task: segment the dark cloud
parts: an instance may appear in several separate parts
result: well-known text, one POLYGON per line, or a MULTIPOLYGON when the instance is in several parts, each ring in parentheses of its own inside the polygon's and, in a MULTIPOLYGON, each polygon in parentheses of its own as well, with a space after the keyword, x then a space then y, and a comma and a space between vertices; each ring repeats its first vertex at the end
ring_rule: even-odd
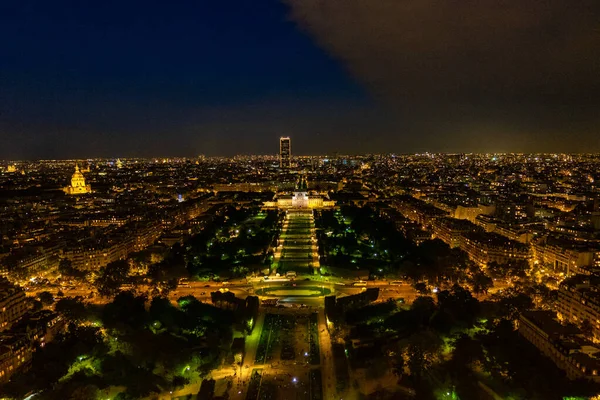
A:
POLYGON ((386 0, 288 0, 291 17, 327 51, 345 64, 351 74, 394 113, 400 127, 409 132, 419 132, 426 136, 413 136, 413 141, 426 140, 426 145, 447 151, 453 144, 469 150, 484 149, 486 145, 474 144, 485 133, 492 135, 488 143, 496 143, 497 149, 532 150, 586 150, 590 144, 600 151, 598 106, 600 101, 600 2, 596 0, 482 0, 478 1, 386 0), (589 140, 581 149, 566 140, 565 136, 589 140))
MULTIPOLYGON (((384 132, 388 128, 381 119, 381 111, 359 101, 339 101, 324 99, 319 101, 277 97, 240 105, 220 105, 199 107, 149 103, 144 105, 136 103, 129 104, 113 99, 109 106, 91 105, 82 105, 82 110, 71 108, 79 113, 90 110, 95 113, 72 123, 65 124, 60 117, 50 123, 46 117, 41 124, 22 118, 12 120, 0 119, 0 159, 42 158, 131 157, 219 155, 252 154, 277 154, 279 136, 288 135, 293 138, 294 154, 326 154, 338 151, 353 153, 376 152, 389 148, 385 135, 374 137, 363 134, 370 131, 384 132), (9 131, 12 135, 2 135, 9 131)), ((64 114, 64 106, 52 111, 64 114)))

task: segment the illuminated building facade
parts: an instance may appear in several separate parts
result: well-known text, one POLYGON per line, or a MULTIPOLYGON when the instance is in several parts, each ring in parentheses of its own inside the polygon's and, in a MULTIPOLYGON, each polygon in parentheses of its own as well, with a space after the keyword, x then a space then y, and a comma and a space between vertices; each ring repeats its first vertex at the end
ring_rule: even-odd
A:
POLYGON ((532 246, 534 262, 550 267, 555 271, 569 275, 580 272, 578 268, 585 267, 589 267, 594 265, 595 252, 585 247, 578 248, 566 245, 562 245, 558 243, 547 243, 543 241, 533 242, 532 246))
POLYGON ((446 217, 447 218, 437 218, 432 224, 432 229, 433 237, 442 240, 452 248, 460 247, 463 234, 472 230, 473 230, 472 224, 464 220, 446 217))
POLYGON ((66 194, 71 195, 77 195, 91 193, 91 186, 86 184, 85 179, 83 175, 79 169, 78 165, 76 165, 74 174, 71 179, 71 185, 64 188, 63 190, 66 194))
POLYGON ((529 246, 505 238, 499 235, 491 233, 471 232, 466 232, 461 235, 460 248, 468 255, 471 260, 484 267, 493 262, 500 264, 505 264, 517 261, 524 261, 530 264, 532 258, 529 246))
POLYGON ((268 208, 291 209, 289 208, 300 209, 305 208, 309 209, 318 208, 330 208, 335 206, 335 201, 329 199, 326 195, 322 195, 315 192, 309 193, 307 180, 305 176, 300 176, 297 182, 295 190, 291 193, 278 193, 272 201, 264 202, 263 207, 268 208))
POLYGON ((7 330, 27 312, 28 308, 25 292, 18 286, 12 284, 5 278, 0 278, 0 331, 7 330))
POLYGON ((556 320, 554 312, 542 310, 531 310, 522 313, 519 318, 518 325, 518 333, 535 346, 559 368, 565 371, 568 379, 587 379, 596 382, 600 382, 600 360, 595 356, 599 351, 598 347, 583 337, 579 329, 572 325, 568 326, 562 325, 556 320))
POLYGON ((39 347, 43 347, 49 342, 53 340, 56 335, 64 330, 65 326, 65 320, 59 315, 45 310, 35 314, 26 316, 8 331, 3 333, 2 339, 0 342, 0 382, 4 383, 9 381, 12 375, 20 371, 26 370, 30 365, 33 355, 39 347))
POLYGON ((126 259, 128 254, 132 252, 134 247, 133 241, 130 237, 129 240, 119 241, 106 246, 102 246, 97 248, 88 248, 84 247, 76 248, 72 248, 64 251, 63 256, 71 261, 74 268, 81 270, 97 270, 115 261, 126 259))
POLYGON ((9 381, 10 377, 17 371, 22 369, 30 363, 33 355, 33 348, 30 342, 24 337, 11 336, 2 341, 0 345, 0 382, 4 383, 9 381))
POLYGON ((576 275, 562 282, 558 291, 558 298, 556 304, 556 308, 559 318, 578 325, 582 324, 586 320, 589 322, 592 329, 593 340, 600 343, 600 294, 597 290, 599 282, 597 277, 593 276, 576 275))

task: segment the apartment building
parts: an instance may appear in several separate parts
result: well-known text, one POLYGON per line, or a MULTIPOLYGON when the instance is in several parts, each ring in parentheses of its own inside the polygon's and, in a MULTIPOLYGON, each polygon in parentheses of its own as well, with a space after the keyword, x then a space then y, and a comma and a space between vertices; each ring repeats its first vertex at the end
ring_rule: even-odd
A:
POLYGON ((434 206, 423 201, 410 196, 399 196, 391 205, 400 212, 407 218, 414 222, 415 222, 424 227, 430 227, 436 219, 448 216, 448 212, 442 210, 434 206))
POLYGON ((127 258, 128 254, 132 252, 134 247, 132 237, 121 241, 117 241, 106 245, 95 247, 91 247, 83 246, 69 249, 63 252, 63 256, 71 261, 73 267, 82 270, 96 270, 105 266, 112 262, 127 258))
POLYGON ((581 331, 573 325, 563 325, 557 320, 554 312, 550 311, 535 310, 522 313, 518 322, 518 333, 535 346, 559 368, 565 371, 568 378, 572 380, 579 379, 587 379, 600 383, 600 359, 596 357, 600 349, 581 335, 581 331))
POLYGON ((505 264, 517 261, 525 261, 530 263, 532 258, 531 254, 530 247, 521 243, 510 240, 502 236, 493 233, 481 232, 467 232, 462 234, 460 248, 467 253, 470 259, 482 266, 487 266, 490 262, 495 262, 499 264, 505 264))
POLYGON ((556 303, 556 310, 559 318, 579 325, 585 320, 589 321, 593 329, 592 333, 594 337, 594 341, 600 342, 600 278, 595 276, 583 275, 576 275, 563 281, 560 286, 558 292, 558 299, 556 303))
POLYGON ((28 366, 32 358, 34 350, 30 342, 26 337, 18 336, 9 336, 0 338, 0 382, 7 382, 15 372, 22 370, 28 366))
POLYGON ((594 265, 596 251, 582 246, 577 246, 567 243, 552 242, 541 240, 532 242, 533 258, 534 262, 550 267, 556 271, 565 273, 566 275, 577 274, 580 267, 590 267, 594 265))
POLYGON ((53 270, 58 267, 60 247, 56 245, 47 247, 39 246, 31 248, 31 247, 26 251, 9 255, 0 261, 0 267, 2 275, 6 276, 11 271, 26 271, 30 274, 38 274, 53 270))
POLYGON ((19 286, 14 285, 5 278, 1 276, 0 281, 0 332, 7 330, 27 312, 28 306, 25 293, 19 286))
POLYGON ((64 330, 65 324, 64 318, 57 314, 47 310, 43 310, 35 314, 26 317, 10 330, 4 333, 0 338, 0 383, 7 382, 14 373, 25 370, 29 367, 33 355, 38 347, 44 347, 46 343, 52 341, 57 334, 64 330))
POLYGON ((460 247, 463 235, 477 227, 468 221, 454 218, 438 218, 433 222, 431 230, 434 238, 438 238, 446 243, 452 248, 460 247))

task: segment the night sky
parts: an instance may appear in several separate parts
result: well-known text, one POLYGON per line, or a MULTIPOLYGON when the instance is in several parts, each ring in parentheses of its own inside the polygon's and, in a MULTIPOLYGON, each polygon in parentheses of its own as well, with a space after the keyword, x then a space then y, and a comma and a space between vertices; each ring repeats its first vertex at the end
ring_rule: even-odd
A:
POLYGON ((10 0, 0 2, 0 159, 272 154, 277 151, 279 135, 292 136, 294 154, 419 152, 540 151, 600 151, 600 0, 481 0, 477 1, 389 0, 316 0, 120 1, 10 0))

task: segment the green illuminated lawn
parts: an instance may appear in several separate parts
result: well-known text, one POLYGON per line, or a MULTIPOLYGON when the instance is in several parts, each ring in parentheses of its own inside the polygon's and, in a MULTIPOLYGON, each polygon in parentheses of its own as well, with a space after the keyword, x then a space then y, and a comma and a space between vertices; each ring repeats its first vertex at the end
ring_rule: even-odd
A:
POLYGON ((273 287, 263 288, 256 290, 257 295, 265 296, 300 297, 314 297, 323 296, 331 294, 331 290, 329 288, 321 287, 313 287, 315 286, 307 287, 303 286, 298 288, 292 287, 282 286, 273 287))

